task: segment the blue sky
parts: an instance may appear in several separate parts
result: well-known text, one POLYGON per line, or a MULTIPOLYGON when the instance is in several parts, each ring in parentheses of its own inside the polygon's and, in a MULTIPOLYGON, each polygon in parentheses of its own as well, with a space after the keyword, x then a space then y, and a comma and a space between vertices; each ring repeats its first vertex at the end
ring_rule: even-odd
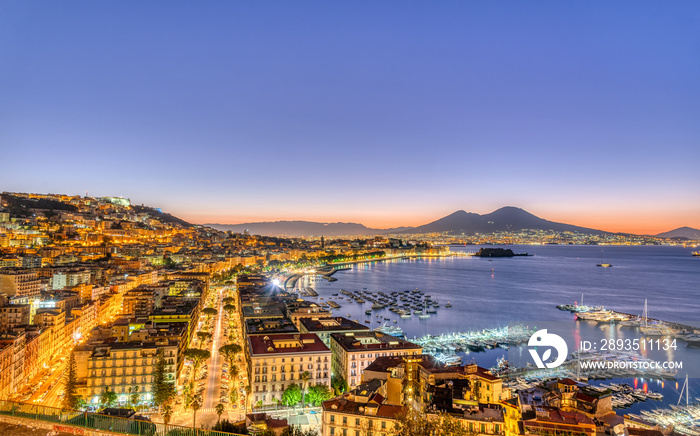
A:
POLYGON ((194 222, 300 219, 361 222, 374 227, 422 224, 458 209, 484 213, 505 205, 517 205, 545 218, 610 230, 658 232, 683 225, 700 227, 700 3, 692 1, 566 2, 547 1, 337 2, 93 2, 7 1, 0 4, 0 102, 0 190, 120 195, 165 209, 194 222))

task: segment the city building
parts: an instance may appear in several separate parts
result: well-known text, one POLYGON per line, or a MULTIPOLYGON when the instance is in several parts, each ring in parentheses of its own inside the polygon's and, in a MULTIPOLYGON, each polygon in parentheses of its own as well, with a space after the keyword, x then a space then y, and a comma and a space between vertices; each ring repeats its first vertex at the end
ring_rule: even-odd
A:
POLYGON ((125 405, 129 395, 137 393, 140 401, 148 402, 152 400, 152 385, 157 358, 157 353, 162 351, 166 361, 166 380, 176 381, 176 366, 178 359, 178 345, 176 341, 118 342, 108 340, 103 342, 91 343, 77 346, 74 351, 77 371, 77 381, 79 394, 90 404, 99 404, 99 397, 106 387, 117 394, 118 402, 125 405))
POLYGON ((270 404, 277 400, 281 400, 283 391, 292 383, 302 384, 302 374, 308 372, 310 378, 306 387, 318 384, 330 386, 331 374, 331 350, 314 334, 277 334, 275 335, 258 335, 248 336, 246 351, 246 356, 250 370, 249 379, 251 390, 251 404, 270 404))
POLYGON ((0 294, 5 294, 9 297, 15 297, 23 299, 27 299, 35 297, 39 295, 41 288, 41 281, 32 270, 14 269, 4 269, 0 270, 0 294))
POLYGON ((0 331, 7 331, 19 325, 28 325, 30 322, 30 318, 31 306, 28 304, 14 304, 0 307, 0 331))
POLYGON ((299 319, 299 330, 303 333, 316 333, 326 345, 330 347, 332 333, 359 333, 369 331, 369 327, 358 323, 343 317, 321 318, 317 319, 309 318, 303 318, 299 319))
POLYGON ((405 406, 386 404, 383 396, 377 392, 365 390, 359 391, 355 390, 351 392, 322 403, 322 429, 321 434, 325 436, 364 436, 368 435, 379 436, 388 436, 393 434, 398 418, 407 411, 405 406))
POLYGON ((331 349, 333 357, 333 375, 343 377, 350 387, 358 385, 362 380, 362 371, 378 357, 391 356, 406 356, 422 354, 422 347, 402 339, 376 331, 367 331, 356 333, 331 333, 331 349))

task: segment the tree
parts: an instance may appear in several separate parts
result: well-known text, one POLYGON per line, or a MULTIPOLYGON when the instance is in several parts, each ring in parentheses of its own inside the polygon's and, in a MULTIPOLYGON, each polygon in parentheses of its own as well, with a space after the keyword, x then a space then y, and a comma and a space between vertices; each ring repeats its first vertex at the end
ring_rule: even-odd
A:
POLYGON ((349 387, 347 383, 344 378, 340 375, 333 375, 331 381, 331 387, 333 388, 336 395, 339 395, 348 390, 349 387))
POLYGON ((214 316, 218 315, 218 311, 214 308, 210 307, 205 307, 207 308, 202 309, 202 314, 203 314, 209 319, 214 316))
POLYGON ((192 391, 194 387, 190 384, 186 384, 183 388, 184 405, 184 409, 186 410, 191 406, 193 399, 192 391))
POLYGON ((287 406, 293 406, 300 402, 302 398, 302 394, 299 385, 292 383, 285 389, 282 395, 282 403, 287 406))
POLYGON ((166 269, 174 269, 177 265, 177 263, 170 257, 165 257, 164 260, 163 264, 166 269))
POLYGON ((174 383, 168 382, 166 379, 166 365, 167 365, 164 354, 164 350, 158 350, 158 355, 154 372, 151 390, 153 393, 153 403, 160 408, 160 407, 169 403, 177 394, 174 383))
POLYGON ((307 398, 312 405, 316 406, 320 406, 321 403, 333 397, 333 391, 325 385, 321 384, 314 385, 316 386, 311 386, 308 390, 307 398))
POLYGON ((200 346, 207 340, 213 337, 212 333, 200 331, 196 333, 196 335, 200 342, 200 346))
POLYGON ((407 407, 405 412, 397 416, 397 420, 392 433, 393 436, 469 436, 469 432, 462 425, 457 419, 444 412, 440 413, 433 418, 428 419, 413 409, 407 407))
POLYGON ((245 425, 245 424, 239 426, 233 423, 226 419, 224 419, 213 426, 212 430, 237 434, 246 435, 249 433, 245 425))
POLYGON ((318 436, 318 433, 314 430, 311 429, 303 430, 298 426, 288 426, 282 431, 281 436, 318 436))
POLYGON ((226 297, 222 299, 222 303, 225 305, 231 305, 235 303, 236 301, 236 299, 232 297, 226 297))
POLYGON ((129 404, 131 407, 135 407, 138 405, 139 401, 139 396, 138 394, 139 390, 139 386, 135 386, 134 388, 130 387, 129 386, 128 391, 130 394, 128 398, 129 404))
POLYGON ((311 376, 309 372, 308 371, 304 371, 300 376, 301 385, 302 399, 302 407, 306 408, 305 407, 305 393, 308 382, 311 380, 311 376))
POLYGON ((113 391, 110 390, 108 386, 106 386, 104 391, 100 395, 99 399, 101 404, 105 407, 111 407, 116 404, 117 400, 117 394, 113 391))
POLYGON ((161 415, 162 415, 165 425, 168 425, 171 419, 174 412, 173 408, 171 404, 165 404, 162 409, 161 415))
POLYGON ((219 353, 224 356, 229 364, 230 371, 234 366, 234 362, 235 358, 238 354, 242 352, 242 347, 237 344, 228 344, 219 348, 219 353))
POLYGON ((223 307, 224 310, 230 314, 236 311, 236 306, 232 304, 225 304, 223 307))
POLYGON ((79 405, 81 397, 77 393, 77 373, 74 353, 71 352, 68 364, 68 370, 65 377, 65 382, 63 404, 63 408, 71 410, 76 410, 79 405))
POLYGON ((202 400, 200 396, 198 395, 193 398, 191 405, 190 403, 190 406, 193 411, 193 428, 196 428, 196 416, 197 410, 199 410, 200 409, 202 404, 202 400))
POLYGON ((234 388, 235 389, 231 389, 229 396, 231 402, 233 406, 237 406, 238 394, 238 390, 234 388))
POLYGON ((203 362, 211 357, 211 353, 207 350, 204 350, 196 348, 188 348, 183 354, 185 357, 193 362, 193 373, 197 374, 196 373, 199 367, 203 362))
POLYGON ((218 422, 220 422, 220 418, 223 413, 225 409, 225 408, 224 404, 220 403, 219 403, 215 406, 215 410, 218 416, 218 422))
POLYGON ((235 365, 234 366, 230 366, 229 369, 231 377, 232 380, 239 375, 240 371, 239 367, 235 365))

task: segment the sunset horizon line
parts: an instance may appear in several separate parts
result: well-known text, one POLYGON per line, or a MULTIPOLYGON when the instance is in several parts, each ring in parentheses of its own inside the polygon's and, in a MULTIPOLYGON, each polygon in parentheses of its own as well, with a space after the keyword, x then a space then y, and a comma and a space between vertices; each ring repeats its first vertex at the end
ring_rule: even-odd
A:
MULTIPOLYGON (((435 214, 429 217, 421 216, 415 216, 406 221, 405 217, 391 217, 380 219, 373 217, 349 216, 345 214, 334 218, 321 214, 301 214, 259 215, 255 214, 245 215, 236 215, 216 214, 208 218, 198 214, 182 214, 183 218, 194 224, 201 225, 228 225, 232 226, 253 223, 265 223, 302 221, 326 224, 336 223, 357 224, 363 225, 369 229, 380 230, 387 230, 404 227, 417 227, 431 223, 459 211, 484 215, 505 207, 516 207, 514 206, 503 206, 486 213, 471 212, 465 209, 460 209, 444 214, 435 214), (226 219, 224 215, 231 217, 226 219)), ((612 218, 606 217, 580 219, 570 218, 573 214, 560 212, 553 216, 534 213, 525 208, 519 208, 537 217, 548 221, 588 228, 609 233, 620 233, 652 236, 685 227, 699 229, 700 225, 680 219, 678 213, 668 213, 668 215, 676 215, 676 219, 664 219, 658 216, 654 219, 632 223, 628 220, 627 215, 634 215, 639 213, 634 211, 612 218)))

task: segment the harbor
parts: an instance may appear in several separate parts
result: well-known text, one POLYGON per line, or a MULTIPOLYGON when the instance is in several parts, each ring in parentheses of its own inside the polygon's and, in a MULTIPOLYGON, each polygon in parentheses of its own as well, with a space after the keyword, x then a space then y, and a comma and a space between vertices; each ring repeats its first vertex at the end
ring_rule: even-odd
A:
POLYGON ((667 407, 661 407, 648 410, 641 410, 639 414, 631 414, 625 415, 625 419, 631 419, 640 422, 649 422, 665 428, 672 428, 675 433, 690 436, 700 436, 700 398, 692 398, 690 394, 690 387, 687 376, 682 387, 679 399, 676 404, 671 404, 667 407))
POLYGON ((406 338, 424 346, 424 353, 432 355, 448 366, 473 362, 493 370, 514 390, 526 389, 553 378, 570 378, 605 390, 610 386, 613 407, 638 415, 644 409, 664 407, 677 396, 673 388, 679 376, 691 371, 700 351, 691 341, 700 328, 692 322, 677 322, 697 318, 697 300, 685 299, 683 289, 689 289, 697 276, 697 270, 683 254, 667 247, 620 247, 614 249, 626 252, 625 260, 615 260, 615 268, 595 268, 598 255, 593 247, 538 247, 538 252, 526 262, 514 262, 510 259, 483 259, 471 256, 357 264, 337 275, 338 281, 330 283, 320 275, 308 275, 298 282, 294 292, 311 285, 319 295, 310 301, 338 303, 341 307, 333 313, 362 323, 375 330, 406 338), (639 330, 645 319, 649 327, 669 326, 678 340, 672 356, 654 350, 650 353, 622 355, 617 352, 582 353, 580 357, 569 353, 567 361, 557 369, 539 369, 527 363, 531 360, 526 342, 535 329, 547 328, 564 338, 572 352, 580 340, 663 339, 663 336, 646 336, 639 330), (618 368, 593 369, 579 367, 581 362, 666 360, 670 358, 686 364, 681 372, 645 369, 629 370, 618 368), (659 282, 656 275, 645 277, 643 284, 634 286, 640 297, 632 302, 623 291, 644 271, 683 267, 687 275, 674 276, 675 280, 659 282), (528 327, 519 343, 498 342, 498 331, 516 325, 528 327), (656 289, 665 288, 673 300, 661 300, 656 289), (580 299, 582 286, 586 286, 586 307, 580 299), (575 300, 580 302, 554 309, 558 303, 575 300), (460 332, 469 342, 454 343, 460 332), (674 303, 680 298, 685 302, 680 306, 674 303), (419 317, 415 310, 431 317, 419 317), (648 310, 643 310, 646 297, 648 310), (502 368, 496 363, 507 362, 502 368))
MULTIPOLYGON (((692 347, 700 347, 700 329, 692 326, 678 323, 669 322, 648 317, 648 301, 645 299, 642 313, 638 315, 611 310, 606 309, 604 306, 587 306, 576 302, 573 304, 566 304, 557 306, 558 310, 567 311, 576 314, 576 319, 582 321, 587 321, 599 324, 614 324, 622 327, 637 328, 644 337, 668 337, 682 340, 692 347)), ((583 294, 580 300, 583 301, 583 294)))

